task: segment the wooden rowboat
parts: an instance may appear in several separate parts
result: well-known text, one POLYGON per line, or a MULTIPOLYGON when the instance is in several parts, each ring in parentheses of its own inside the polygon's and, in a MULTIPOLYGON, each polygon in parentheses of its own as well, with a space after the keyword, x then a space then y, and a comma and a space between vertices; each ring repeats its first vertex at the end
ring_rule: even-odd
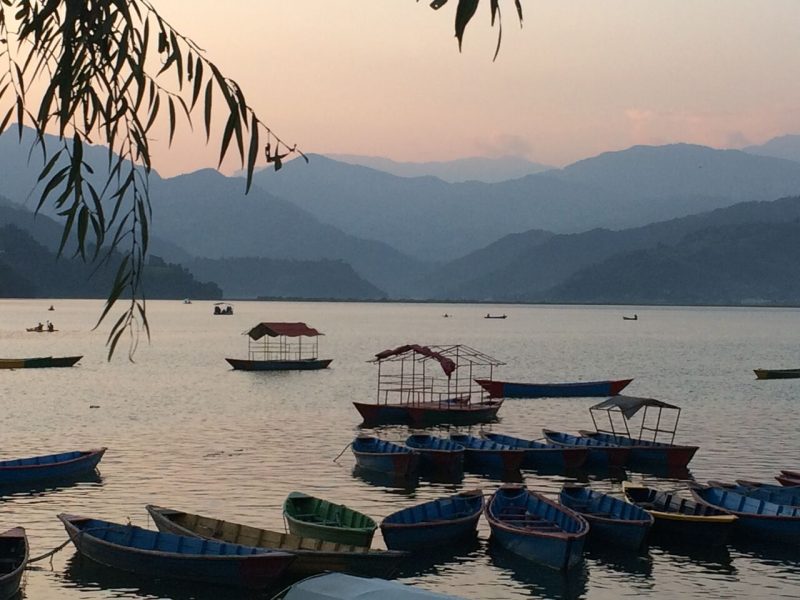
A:
POLYGON ((800 378, 800 369, 755 369, 754 372, 757 378, 761 380, 770 379, 785 379, 800 378))
POLYGON ((525 454, 523 450, 489 440, 462 434, 453 434, 450 439, 465 447, 466 468, 476 470, 486 470, 518 471, 521 467, 525 454))
POLYGON ((379 598, 385 600, 467 600, 459 597, 432 592, 421 588, 377 578, 369 578, 355 577, 339 573, 329 573, 308 578, 296 583, 274 596, 271 600, 373 600, 379 598))
POLYGON ((559 397, 603 397, 617 395, 627 386, 631 383, 632 379, 568 383, 517 383, 493 380, 475 379, 477 383, 488 392, 490 398, 536 398, 559 397))
POLYGON ((521 485, 504 485, 495 492, 485 509, 485 515, 492 532, 492 538, 505 548, 531 561, 559 570, 566 570, 578 564, 582 559, 583 546, 590 526, 583 517, 569 509, 558 505, 538 493, 530 491, 521 485))
POLYGON ((777 485, 771 486, 772 485, 749 486, 738 483, 734 484, 710 480, 707 484, 711 487, 727 490, 750 497, 773 503, 794 506, 800 506, 800 488, 796 489, 777 485))
POLYGON ((26 358, 0 359, 0 369, 44 368, 63 367, 69 367, 74 366, 77 362, 81 360, 82 356, 72 356, 68 357, 42 357, 26 358))
POLYGON ((800 540, 800 507, 777 504, 724 489, 707 486, 692 485, 690 489, 695 499, 700 504, 726 511, 738 517, 737 524, 738 529, 749 536, 756 537, 770 541, 791 543, 796 547, 800 540))
POLYGON ((790 487, 788 488, 796 487, 800 486, 800 478, 791 477, 783 473, 783 474, 776 476, 776 480, 784 487, 790 487))
POLYGON ((351 446, 357 464, 360 468, 405 477, 410 476, 416 472, 419 464, 419 455, 410 448, 371 436, 357 436, 351 446))
POLYGON ((0 534, 0 600, 8 600, 17 596, 20 588, 21 582, 29 557, 29 546, 24 528, 17 527, 0 534))
POLYGON ((589 538, 598 543, 608 543, 636 550, 640 548, 654 522, 654 517, 642 508, 609 495, 594 491, 584 486, 564 485, 560 493, 559 500, 561 504, 582 515, 590 525, 589 538))
POLYGON ((440 401, 412 403, 378 403, 374 404, 353 402, 354 406, 360 413, 365 424, 404 424, 416 427, 424 427, 441 424, 468 425, 491 422, 497 419, 497 414, 502 405, 503 400, 488 400, 476 402, 469 402, 457 397, 440 401))
POLYGON ((234 370, 257 371, 316 370, 324 369, 328 367, 333 359, 314 359, 292 360, 253 360, 226 358, 225 360, 231 365, 234 370))
POLYGON ((524 452, 523 467, 535 469, 561 469, 578 468, 584 465, 589 455, 588 449, 582 448, 573 448, 550 443, 544 443, 533 440, 527 440, 497 433, 483 432, 482 436, 497 443, 520 449, 524 452))
POLYGON ((384 540, 388 548, 405 550, 420 549, 452 543, 476 534, 476 526, 484 507, 483 490, 477 489, 438 499, 400 510, 387 516, 380 525, 384 540))
POLYGON ((644 509, 655 518, 653 532, 663 540, 684 542, 707 545, 723 545, 727 543, 737 518, 726 511, 666 492, 643 486, 638 486, 624 481, 621 488, 627 501, 644 509))
POLYGON ((26 458, 0 461, 0 486, 44 480, 57 479, 72 477, 94 470, 106 451, 106 447, 87 451, 76 451, 26 458))
POLYGON ((413 434, 406 439, 406 445, 419 454, 421 467, 447 474, 455 474, 463 471, 465 450, 463 446, 449 439, 425 434, 413 434))
POLYGON ((96 519, 60 514, 59 518, 63 523, 69 537, 81 555, 103 565, 142 575, 158 578, 174 578, 230 586, 257 589, 267 588, 282 576, 296 556, 288 553, 148 530, 131 525, 124 525, 96 519))
POLYGON ((304 537, 309 537, 349 545, 370 547, 377 523, 371 518, 346 506, 337 504, 299 492, 291 492, 284 502, 283 513, 291 533, 304 537))
POLYGON ((628 463, 630 455, 630 448, 624 447, 588 437, 576 436, 566 433, 543 429, 544 434, 548 441, 554 444, 568 447, 583 448, 587 449, 589 453, 586 464, 590 466, 609 467, 623 467, 628 463))
POLYGON ((297 558, 288 567, 286 575, 291 578, 300 578, 328 571, 334 571, 384 577, 391 577, 397 570, 402 560, 407 556, 407 552, 374 550, 364 547, 347 545, 268 530, 156 506, 148 505, 147 509, 159 530, 179 535, 199 537, 240 545, 274 549, 294 554, 297 558))

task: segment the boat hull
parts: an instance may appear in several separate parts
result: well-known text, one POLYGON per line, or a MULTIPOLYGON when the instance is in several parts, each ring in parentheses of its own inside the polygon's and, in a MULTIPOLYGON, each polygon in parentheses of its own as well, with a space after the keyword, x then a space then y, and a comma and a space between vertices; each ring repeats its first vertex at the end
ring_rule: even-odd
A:
POLYGON ((674 468, 684 468, 689 464, 700 447, 694 446, 688 446, 662 443, 652 444, 643 444, 631 438, 588 431, 580 431, 580 436, 596 439, 611 444, 616 444, 630 449, 628 465, 633 467, 642 466, 650 466, 674 468))
POLYGON ((491 422, 496 420, 498 411, 502 405, 502 400, 468 404, 457 402, 438 402, 411 404, 372 404, 353 402, 354 405, 361 415, 365 424, 405 424, 416 427, 423 427, 440 424, 468 425, 491 422))
POLYGON ((371 550, 363 547, 342 545, 311 538, 301 538, 291 535, 213 519, 148 505, 147 509, 159 530, 178 535, 192 536, 264 548, 273 548, 293 554, 297 557, 287 569, 286 576, 293 579, 306 577, 325 572, 342 572, 360 575, 392 577, 408 553, 395 551, 371 550), (174 516, 193 517, 194 525, 191 529, 176 522, 174 516))
POLYGON ((641 547, 655 520, 646 511, 612 496, 595 492, 587 488, 571 488, 566 485, 558 498, 561 504, 579 513, 590 524, 588 540, 596 544, 612 543, 616 546, 635 550, 641 547))
POLYGON ((556 397, 600 397, 616 395, 631 383, 632 379, 585 382, 544 384, 532 383, 521 383, 476 379, 475 381, 489 393, 490 398, 533 398, 556 397))
POLYGON ((0 558, 3 562, 3 566, 0 572, 0 600, 7 600, 15 597, 19 591, 22 579, 29 557, 29 548, 25 531, 22 527, 17 527, 0 534, 0 558))
MULTIPOLYGON (((66 515, 59 515, 71 540, 80 554, 102 565, 150 577, 180 579, 226 586, 254 589, 265 589, 274 583, 285 571, 294 558, 291 554, 244 547, 250 553, 243 555, 230 554, 226 555, 185 554, 135 548, 108 542, 75 524, 88 520, 66 515)), ((178 545, 194 544, 196 539, 183 536, 171 536, 170 541, 178 545)), ((118 528, 145 531, 133 527, 108 523, 118 528)), ((150 532, 154 535, 167 536, 172 534, 150 532)), ((100 528, 93 527, 95 534, 100 528)))
POLYGON ((0 369, 44 368, 58 368, 71 367, 81 360, 82 356, 72 356, 68 357, 41 357, 14 359, 0 359, 0 369))
POLYGON ((463 472, 465 448, 446 439, 420 434, 410 436, 406 441, 406 445, 420 456, 420 469, 446 474, 455 474, 463 472))
POLYGON ((573 448, 551 444, 546 444, 494 433, 484 433, 485 437, 493 441, 520 449, 524 452, 522 467, 539 470, 560 470, 580 468, 587 462, 589 451, 583 448, 573 448))
POLYGON ((366 438, 356 438, 352 445, 352 450, 359 468, 404 477, 410 476, 418 471, 419 461, 419 455, 405 446, 401 446, 375 438, 370 437, 366 438))
POLYGON ((476 536, 477 523, 484 508, 482 492, 478 491, 470 495, 466 493, 425 503, 388 516, 380 525, 386 547, 394 550, 413 550, 445 545, 476 536), (404 515, 408 521, 419 520, 415 522, 403 522, 397 515, 404 515))
POLYGON ((754 372, 757 378, 762 380, 769 379, 789 379, 800 378, 800 369, 783 369, 779 370, 769 369, 755 369, 754 372))
POLYGON ((299 370, 318 370, 327 368, 333 359, 315 359, 291 361, 269 360, 262 361, 227 358, 225 360, 231 365, 234 370, 257 371, 276 371, 299 370))
POLYGON ((607 444, 589 438, 557 432, 545 429, 543 432, 548 441, 554 444, 572 448, 583 448, 589 451, 586 461, 586 466, 590 467, 605 468, 623 467, 627 465, 630 458, 630 448, 607 444))
POLYGON ((39 481, 64 479, 77 476, 95 469, 104 455, 106 448, 102 448, 83 452, 74 452, 10 461, 0 461, 0 486, 4 486, 39 481), (26 464, 28 461, 39 461, 33 464, 26 464), (13 464, 18 462, 23 464, 13 464))
MULTIPOLYGON (((589 527, 584 519, 567 508, 561 507, 539 495, 527 492, 540 503, 548 506, 544 510, 563 525, 572 520, 572 532, 525 529, 515 526, 516 521, 505 520, 502 512, 508 508, 507 501, 497 495, 506 493, 505 488, 500 488, 486 506, 485 514, 490 526, 493 539, 506 549, 526 559, 557 570, 568 570, 581 562, 584 543, 589 527)), ((543 519, 532 514, 530 503, 514 507, 523 512, 519 518, 530 516, 545 522, 552 519, 543 519)))
POLYGON ((370 547, 377 525, 372 519, 347 507, 316 498, 297 492, 291 492, 284 503, 284 516, 291 533, 298 536, 314 538, 352 546, 370 547))

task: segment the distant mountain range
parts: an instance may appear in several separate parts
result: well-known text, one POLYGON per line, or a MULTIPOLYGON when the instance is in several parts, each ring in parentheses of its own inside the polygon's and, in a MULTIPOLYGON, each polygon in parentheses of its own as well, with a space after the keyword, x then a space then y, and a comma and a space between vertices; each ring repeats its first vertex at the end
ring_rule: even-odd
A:
POLYGON ((344 164, 321 156, 312 156, 309 164, 294 160, 279 172, 263 171, 256 175, 257 184, 274 195, 286 198, 320 220, 354 236, 379 240, 423 261, 447 262, 490 244, 505 235, 537 229, 563 233, 575 233, 599 227, 622 229, 729 206, 743 201, 770 200, 800 192, 800 163, 730 150, 718 150, 694 145, 678 144, 658 147, 637 146, 624 151, 605 153, 567 167, 496 184, 473 182, 450 184, 434 177, 403 178, 360 166, 344 164))
POLYGON ((754 145, 743 148, 743 151, 752 154, 785 159, 800 162, 800 135, 795 134, 791 134, 774 138, 763 144, 759 145, 754 145))
POLYGON ((553 169, 553 167, 533 162, 521 157, 509 156, 497 158, 479 157, 466 158, 449 161, 419 162, 398 162, 387 158, 344 154, 328 154, 327 157, 340 162, 368 167, 402 177, 417 177, 432 176, 451 183, 474 181, 493 183, 510 180, 553 169))
MULTIPOLYGON (((310 165, 294 160, 278 172, 260 171, 249 195, 244 195, 244 181, 207 170, 166 179, 153 172, 150 183, 153 208, 152 253, 165 259, 162 268, 179 262, 198 278, 219 283, 226 297, 291 297, 357 299, 439 299, 536 302, 567 302, 591 296, 581 282, 594 281, 625 263, 647 266, 654 286, 663 267, 664 280, 689 281, 692 261, 713 261, 712 243, 740 233, 753 253, 759 238, 742 235, 749 225, 766 235, 772 225, 781 225, 800 217, 800 162, 738 151, 679 144, 657 147, 639 146, 581 161, 565 167, 496 183, 470 181, 452 184, 434 176, 405 177, 312 155, 310 165), (692 247, 692 254, 681 253, 681 247, 692 247), (686 278, 677 277, 676 270, 686 271, 686 278)), ((30 208, 36 203, 35 185, 41 163, 28 164, 27 149, 7 134, 0 137, 1 193, 30 208)), ((0 213, 0 223, 19 226, 52 252, 60 234, 60 224, 18 209, 16 213, 0 213)), ((685 302, 695 302, 700 295, 715 304, 724 296, 735 303, 754 291, 719 280, 718 296, 686 289, 685 302)), ((8 262, 0 273, 20 291, 36 284, 25 271, 8 262)), ((765 289, 765 301, 786 302, 793 292, 778 281, 765 289)), ((86 158, 101 171, 107 158, 103 148, 88 148, 86 158)), ((677 284, 673 293, 662 297, 643 287, 630 297, 681 300, 677 284)), ((717 244, 746 268, 755 262, 729 245, 717 244)), ((596 284, 596 298, 623 298, 596 284)), ((763 249, 778 264, 779 243, 763 249)), ((720 271, 720 278, 735 278, 735 269, 720 271)), ((791 238, 776 230, 775 241, 791 238)))

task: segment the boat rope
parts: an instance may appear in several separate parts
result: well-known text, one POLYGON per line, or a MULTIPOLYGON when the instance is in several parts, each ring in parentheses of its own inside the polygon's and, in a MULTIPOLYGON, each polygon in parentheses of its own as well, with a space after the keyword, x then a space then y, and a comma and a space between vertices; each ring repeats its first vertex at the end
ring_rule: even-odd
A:
POLYGON ((341 457, 352 444, 352 442, 348 442, 348 443, 342 450, 333 460, 333 462, 337 462, 340 457, 341 459, 341 457))
POLYGON ((69 538, 58 546, 52 550, 46 553, 36 557, 28 560, 28 565, 32 564, 53 556, 55 554, 69 544, 72 540, 69 538))

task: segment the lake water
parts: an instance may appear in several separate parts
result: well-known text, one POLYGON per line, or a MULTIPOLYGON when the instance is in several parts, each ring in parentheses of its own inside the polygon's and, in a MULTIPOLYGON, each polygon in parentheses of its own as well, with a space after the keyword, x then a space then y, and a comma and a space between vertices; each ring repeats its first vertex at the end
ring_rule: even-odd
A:
MULTIPOLYGON (((83 360, 73 369, 0 371, 2 457, 9 458, 108 445, 98 479, 2 497, 0 527, 26 526, 35 557, 57 546, 67 538, 56 515, 63 511, 152 527, 143 506, 151 503, 282 530, 281 504, 289 491, 300 490, 347 504, 378 519, 402 507, 477 486, 490 493, 500 481, 468 473, 460 484, 422 482, 400 488, 353 472, 354 460, 349 450, 332 462, 359 430, 360 418, 350 402, 374 400, 377 368, 367 362, 375 352, 406 343, 470 345, 507 363, 494 376, 513 381, 561 381, 635 377, 626 393, 663 399, 683 407, 677 441, 702 446, 690 467, 696 480, 746 478, 770 481, 780 468, 800 468, 800 380, 756 381, 751 369, 800 367, 800 309, 770 309, 571 307, 239 302, 234 316, 213 317, 210 303, 150 302, 148 308, 153 334, 150 345, 143 339, 131 364, 123 344, 111 364, 105 361, 105 331, 90 331, 103 304, 98 301, 54 301, 56 311, 47 312, 50 301, 0 300, 0 357, 84 354, 83 360), (320 356, 334 358, 330 370, 301 373, 252 373, 231 371, 223 357, 246 357, 246 339, 240 334, 258 321, 303 321, 323 331, 320 356), (25 333, 24 328, 51 318, 59 331, 53 334, 25 333), (484 320, 485 312, 508 314, 507 320, 484 320), (622 321, 621 316, 636 311, 640 321, 622 321)), ((652 546, 637 556, 591 550, 582 566, 563 576, 512 557, 490 544, 488 527, 482 519, 477 543, 452 553, 427 557, 408 566, 399 580, 470 598, 685 598, 800 597, 800 549, 734 545, 714 553, 652 546)), ((236 591, 145 580, 79 560, 71 545, 28 572, 24 597, 38 600, 120 598, 250 598, 236 591)), ((573 431, 591 426, 588 410, 594 399, 506 400, 493 430, 536 439, 544 427, 573 431)), ((590 475, 593 485, 605 491, 619 491, 621 476, 676 488, 681 484, 631 472, 612 476, 590 475)), ((523 473, 528 487, 556 495, 566 477, 523 473)), ((380 432, 388 438, 405 439, 406 428, 392 426, 380 432)))

